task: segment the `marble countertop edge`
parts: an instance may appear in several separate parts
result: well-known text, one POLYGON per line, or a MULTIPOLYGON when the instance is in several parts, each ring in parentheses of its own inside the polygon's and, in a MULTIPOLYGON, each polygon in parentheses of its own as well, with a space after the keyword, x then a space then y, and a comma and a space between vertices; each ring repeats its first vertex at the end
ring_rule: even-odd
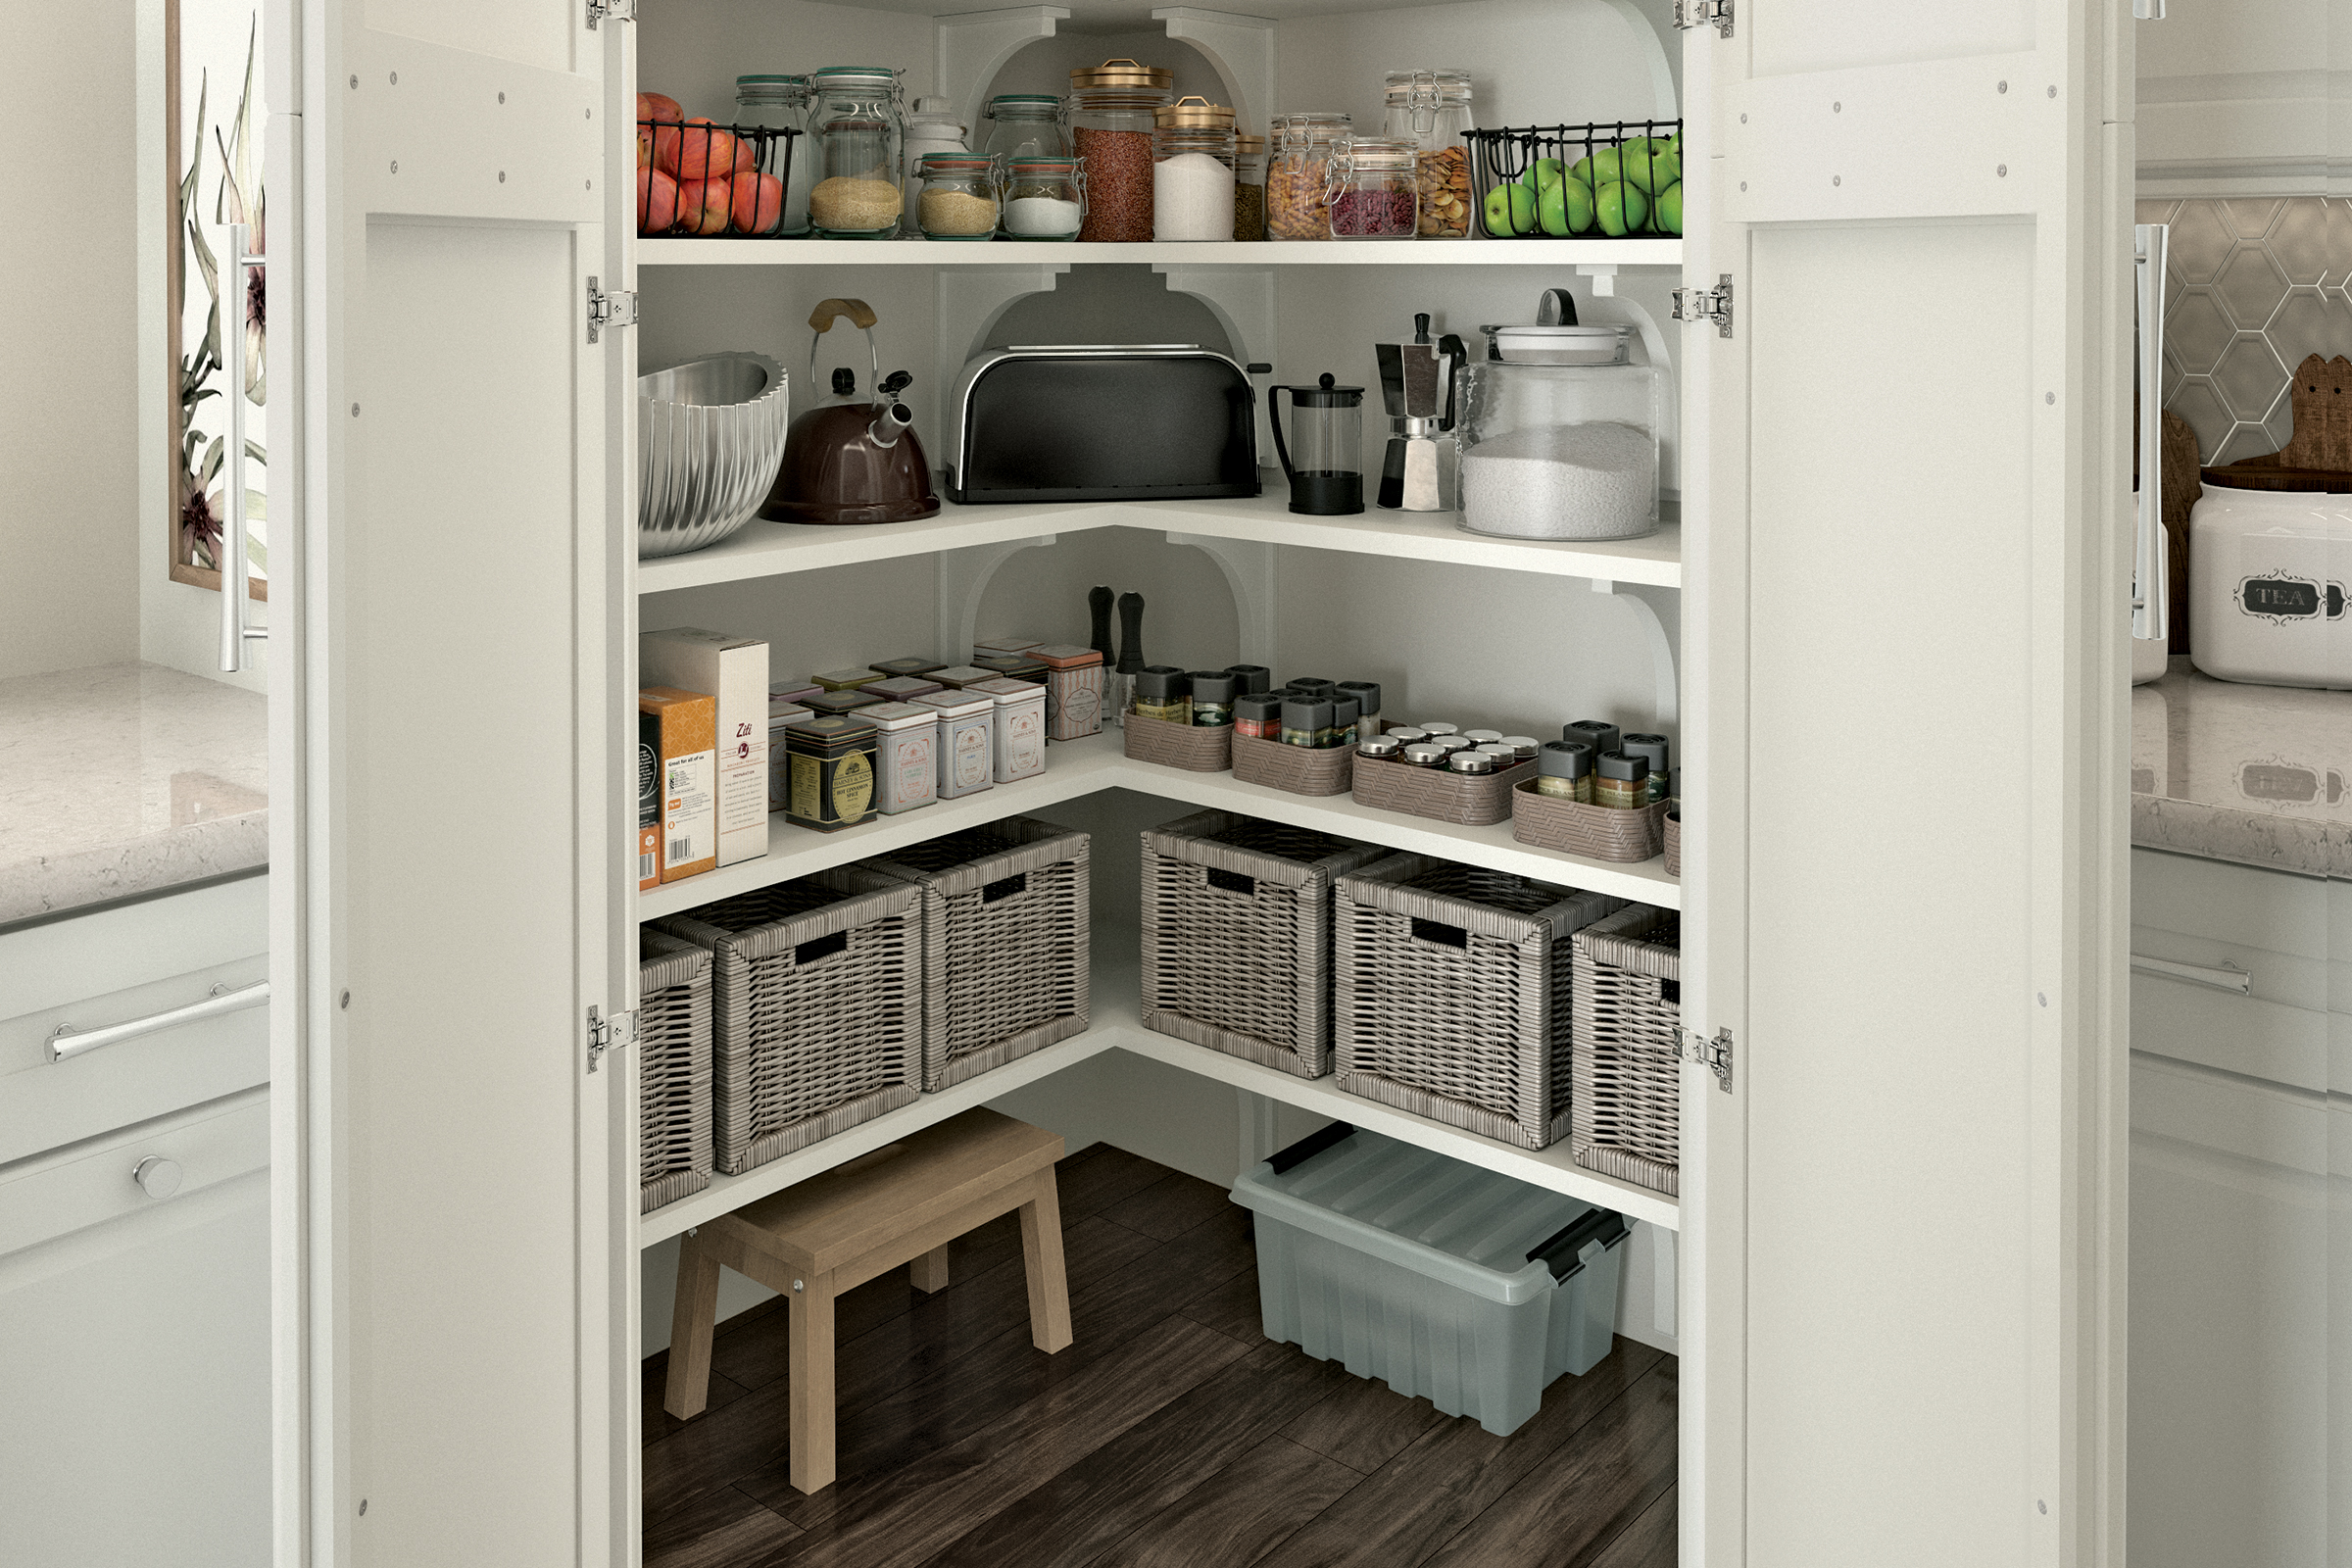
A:
POLYGON ((0 866, 0 924, 79 910, 87 906, 266 866, 269 853, 268 811, 264 809, 175 828, 82 852, 34 858, 0 866))

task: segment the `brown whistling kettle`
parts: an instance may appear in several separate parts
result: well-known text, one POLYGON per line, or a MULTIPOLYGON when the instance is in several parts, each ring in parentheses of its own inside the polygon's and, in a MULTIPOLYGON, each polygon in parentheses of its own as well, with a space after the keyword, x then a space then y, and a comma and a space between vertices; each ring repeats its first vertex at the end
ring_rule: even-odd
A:
POLYGON ((858 396, 855 372, 847 368, 832 371, 832 398, 801 414, 790 425, 779 472, 759 515, 775 521, 821 524, 861 524, 905 521, 936 514, 941 509, 923 449, 912 429, 913 412, 897 397, 912 379, 904 369, 883 378, 871 330, 878 318, 863 300, 830 298, 819 303, 808 319, 813 332, 808 385, 815 386, 816 357, 823 335, 838 318, 846 317, 866 333, 874 379, 871 396, 858 396))

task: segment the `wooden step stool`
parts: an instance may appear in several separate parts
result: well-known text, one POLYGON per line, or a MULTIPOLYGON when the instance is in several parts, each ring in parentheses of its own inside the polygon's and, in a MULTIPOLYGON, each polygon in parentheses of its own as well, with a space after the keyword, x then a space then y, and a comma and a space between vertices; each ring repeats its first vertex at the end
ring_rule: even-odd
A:
POLYGON ((1020 1211, 1033 1342, 1050 1354, 1072 1343, 1054 1166, 1065 1146, 1061 1136, 977 1107, 701 1226, 681 1238, 664 1409, 683 1420, 707 1408, 719 1268, 722 1264, 788 1298, 788 1394, 791 1484, 805 1494, 823 1489, 835 1479, 835 1298, 897 1266, 910 1263, 914 1287, 930 1293, 948 1284, 948 1243, 1013 1208, 1020 1211))

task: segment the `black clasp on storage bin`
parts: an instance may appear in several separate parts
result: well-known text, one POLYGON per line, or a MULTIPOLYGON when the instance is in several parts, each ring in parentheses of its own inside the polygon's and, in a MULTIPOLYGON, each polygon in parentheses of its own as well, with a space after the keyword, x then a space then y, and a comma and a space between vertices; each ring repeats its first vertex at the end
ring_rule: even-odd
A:
POLYGON ((1556 1281, 1566 1279, 1584 1266, 1583 1252, 1588 1245, 1597 1242, 1604 1250, 1618 1245, 1629 1232, 1624 1215, 1612 1210, 1592 1208, 1526 1253, 1527 1261, 1544 1261, 1556 1281))
POLYGON ((1270 1156, 1267 1162, 1273 1174, 1281 1175, 1351 1136, 1356 1128, 1343 1121, 1333 1123, 1298 1141, 1270 1156))

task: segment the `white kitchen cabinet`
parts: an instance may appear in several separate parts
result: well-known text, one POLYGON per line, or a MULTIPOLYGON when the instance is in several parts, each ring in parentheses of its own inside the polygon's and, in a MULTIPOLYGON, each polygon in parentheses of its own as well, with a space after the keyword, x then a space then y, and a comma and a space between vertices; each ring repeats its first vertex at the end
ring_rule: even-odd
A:
MULTIPOLYGON (((625 23, 569 0, 400 12, 312 0, 272 37, 273 282, 299 309, 302 498, 272 545, 275 717, 292 759, 271 864, 292 880, 275 934, 281 1563, 626 1564, 634 1560, 640 1245, 670 1230, 636 1214, 630 1056, 592 1051, 591 1021, 626 1011, 636 917, 1104 787, 1223 805, 1683 908, 1688 1030, 1724 1052, 1684 1068, 1683 1196, 1640 1210, 1678 1239, 1682 1557, 1686 1564, 2120 1562, 2120 1198, 2122 793, 2081 788, 2127 770, 2122 568, 2111 502, 2124 490, 2131 145, 2125 7, 1748 5, 1675 37, 1657 6, 1503 0, 1348 15, 1279 0, 1266 22, 1099 2, 1080 21, 1186 38, 1242 105, 1365 98, 1396 51, 1493 63, 1485 123, 1689 111, 1688 238, 1675 253, 1591 241, 1353 246, 681 248, 629 235, 630 102, 645 60, 702 98, 753 59, 892 59, 966 101, 1069 14, 670 1, 625 23), (635 564, 632 380, 639 361, 755 343, 804 364, 795 314, 825 294, 864 295, 883 312, 886 359, 916 368, 918 416, 986 323, 1072 268, 1141 263, 1287 372, 1344 366, 1436 299, 1460 327, 1525 314, 1538 289, 1567 280, 1678 371, 1680 531, 1609 550, 1512 544, 1388 518, 1294 519, 1274 505, 956 509, 906 529, 755 531, 707 556, 635 564), (1394 678, 1411 705, 1639 713, 1680 740, 1687 805, 1683 884, 1424 823, 1128 764, 1110 745, 1058 748, 1044 777, 831 838, 778 831, 767 858, 640 900, 622 865, 634 635, 640 625, 719 619, 810 657, 951 648, 984 617, 1062 617, 1111 568, 1166 597, 1178 650, 1394 678), (1729 281, 1728 322, 1673 323, 1666 291, 1729 281), (587 335, 590 289, 634 288, 639 324, 587 335), (1822 1236, 1868 1237, 1823 1290, 1822 1236)), ((1232 1084, 1236 1062, 1157 1039, 1153 1057, 1232 1084)), ((762 1166, 728 1189, 749 1199, 827 1160, 762 1166)), ((1608 1185, 1560 1156, 1545 1179, 1607 1200, 1608 1185)), ((1107 972, 1097 987, 1102 1031, 1124 1029, 1107 972)), ((1327 1085, 1242 1085, 1303 1105, 1327 1085)), ((1399 1115, 1384 1131, 1478 1147, 1399 1115)))

